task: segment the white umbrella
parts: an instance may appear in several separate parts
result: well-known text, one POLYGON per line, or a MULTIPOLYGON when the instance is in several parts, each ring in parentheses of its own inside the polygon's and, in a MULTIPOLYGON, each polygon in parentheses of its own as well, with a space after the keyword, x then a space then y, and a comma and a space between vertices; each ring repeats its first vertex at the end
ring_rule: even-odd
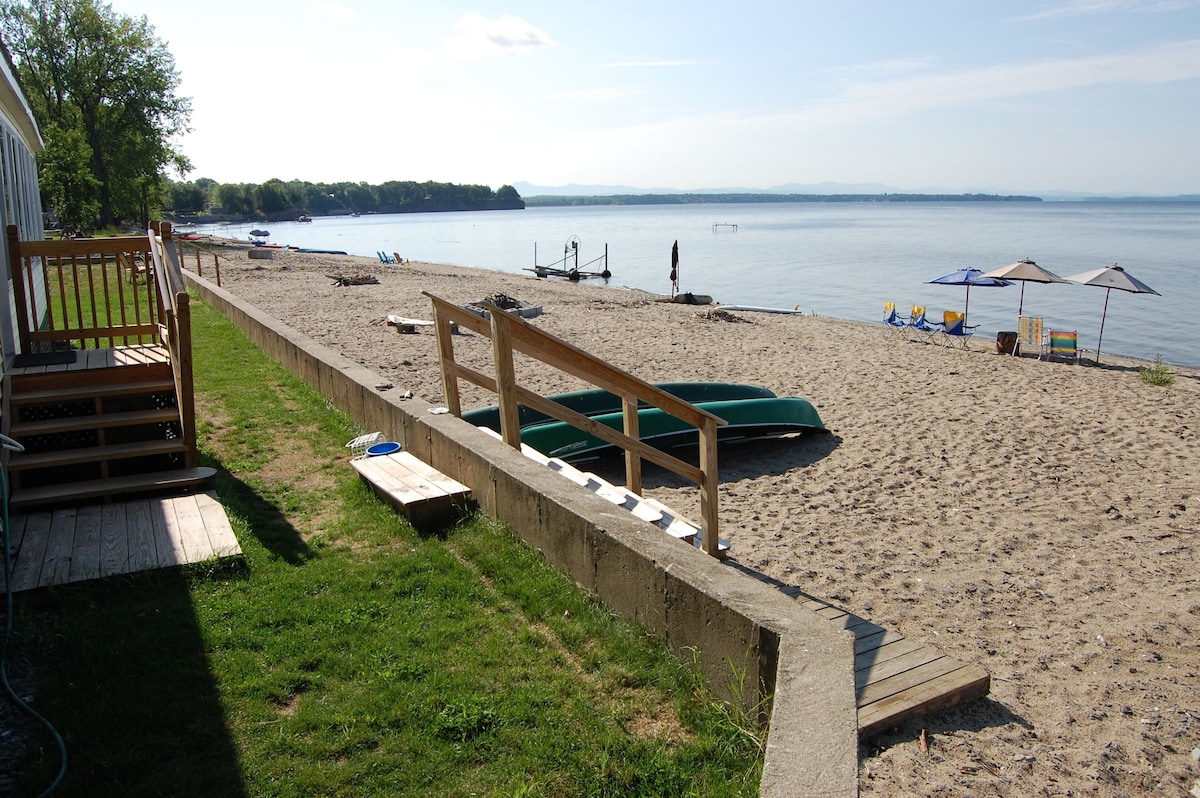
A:
POLYGON ((1047 284, 1054 283, 1068 283, 1066 279, 1062 278, 1028 259, 1024 258, 1014 263, 992 270, 982 276, 987 277, 1021 282, 1021 288, 1018 314, 1019 318, 1023 313, 1023 293, 1026 282, 1035 282, 1047 284))
POLYGON ((1096 362, 1099 363, 1101 342, 1109 297, 1113 288, 1132 293, 1146 293, 1159 295, 1157 291, 1128 274, 1124 269, 1116 264, 1069 276, 1067 280, 1085 285, 1106 287, 1106 295, 1096 350, 1096 362))

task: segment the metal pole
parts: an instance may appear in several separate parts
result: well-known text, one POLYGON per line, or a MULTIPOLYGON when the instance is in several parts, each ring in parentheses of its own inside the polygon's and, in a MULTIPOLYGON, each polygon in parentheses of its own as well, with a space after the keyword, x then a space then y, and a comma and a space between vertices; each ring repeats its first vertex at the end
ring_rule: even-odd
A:
POLYGON ((1102 313, 1102 320, 1097 345, 1095 363, 1099 364, 1104 323, 1106 318, 1107 305, 1111 294, 1111 288, 1106 288, 1106 297, 1102 313))

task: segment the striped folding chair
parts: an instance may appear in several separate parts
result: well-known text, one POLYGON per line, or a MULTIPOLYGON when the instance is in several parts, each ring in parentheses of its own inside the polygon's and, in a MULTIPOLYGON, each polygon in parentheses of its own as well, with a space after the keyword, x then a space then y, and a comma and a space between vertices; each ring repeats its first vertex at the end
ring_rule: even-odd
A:
POLYGON ((1043 327, 1043 319, 1039 317, 1032 317, 1020 316, 1018 327, 1018 348, 1014 348, 1013 355, 1020 355, 1022 351, 1037 352, 1040 360, 1047 344, 1043 327))
POLYGON ((1079 355, 1077 331, 1063 331, 1051 330, 1048 334, 1048 343, 1046 348, 1045 357, 1049 359, 1059 358, 1078 363, 1079 355))

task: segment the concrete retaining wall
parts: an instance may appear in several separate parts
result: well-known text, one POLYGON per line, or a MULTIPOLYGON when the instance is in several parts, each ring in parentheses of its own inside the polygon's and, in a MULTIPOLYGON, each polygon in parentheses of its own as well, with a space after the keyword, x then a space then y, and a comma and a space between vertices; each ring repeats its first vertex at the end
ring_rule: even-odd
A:
MULTIPOLYGON (((202 278, 186 272, 190 287, 243 330, 258 347, 314 387, 368 430, 379 430, 436 468, 471 487, 482 510, 507 525, 584 588, 597 594, 613 611, 662 636, 678 655, 695 658, 713 695, 753 707, 770 698, 771 714, 762 796, 857 796, 857 725, 854 686, 854 638, 776 590, 633 517, 454 416, 428 413, 431 405, 417 398, 404 400, 374 387, 386 381, 379 375, 326 348, 202 278)), ((727 535, 736 549, 736 533, 727 535)))

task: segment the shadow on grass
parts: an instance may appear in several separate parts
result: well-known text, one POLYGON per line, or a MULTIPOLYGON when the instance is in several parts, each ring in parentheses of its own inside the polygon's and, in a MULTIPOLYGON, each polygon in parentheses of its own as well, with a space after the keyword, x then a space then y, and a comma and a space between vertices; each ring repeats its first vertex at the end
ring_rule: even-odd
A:
POLYGON ((200 465, 216 468, 215 487, 221 503, 227 511, 244 519, 249 530, 267 550, 289 564, 300 565, 310 560, 315 555, 300 534, 279 509, 261 496, 251 487, 227 471, 218 460, 203 452, 200 456, 200 465))
MULTIPOLYGON (((240 563, 164 570, 41 591, 22 596, 15 649, 37 649, 42 663, 37 679, 37 709, 55 725, 67 745, 68 767, 59 795, 121 795, 125 796, 202 795, 242 796, 246 794, 236 748, 230 734, 192 603, 191 584, 198 579, 241 579, 240 563)), ((59 766, 56 748, 36 741, 16 795, 35 795, 51 782, 59 766)))

